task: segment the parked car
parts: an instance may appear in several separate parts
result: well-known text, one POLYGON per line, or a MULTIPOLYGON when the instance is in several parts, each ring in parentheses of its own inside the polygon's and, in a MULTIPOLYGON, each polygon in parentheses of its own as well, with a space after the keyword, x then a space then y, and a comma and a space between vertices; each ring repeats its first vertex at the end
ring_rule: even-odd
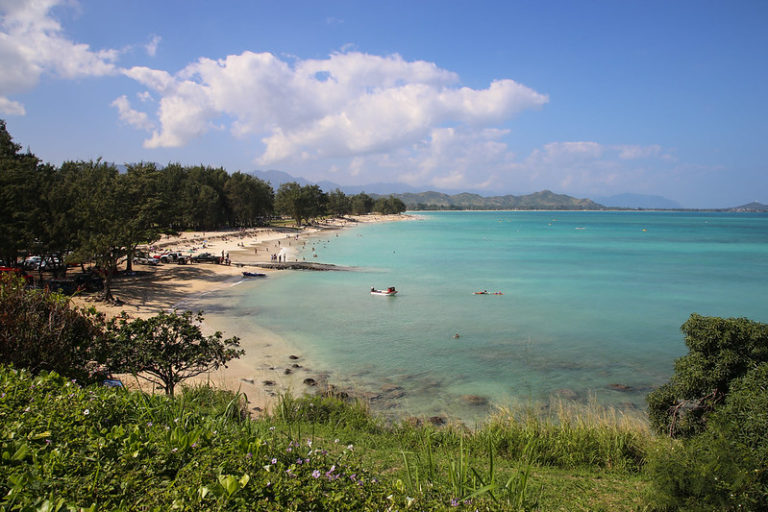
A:
POLYGON ((206 262, 219 263, 220 261, 220 256, 215 255, 211 253, 206 252, 200 253, 194 256, 192 256, 191 260, 196 263, 206 262))
POLYGON ((39 269, 46 271, 55 270, 61 267, 61 262, 58 257, 52 256, 42 261, 39 265, 39 269))
POLYGON ((42 259, 40 256, 29 256, 24 260, 23 265, 25 269, 30 270, 37 270, 40 266, 42 259))
POLYGON ((152 257, 162 263, 171 263, 175 262, 179 264, 184 264, 188 262, 189 257, 181 252, 168 252, 156 255, 152 257))
POLYGON ((148 265, 155 266, 159 264, 158 260, 152 257, 149 257, 142 256, 138 257, 135 257, 133 260, 134 264, 148 265))

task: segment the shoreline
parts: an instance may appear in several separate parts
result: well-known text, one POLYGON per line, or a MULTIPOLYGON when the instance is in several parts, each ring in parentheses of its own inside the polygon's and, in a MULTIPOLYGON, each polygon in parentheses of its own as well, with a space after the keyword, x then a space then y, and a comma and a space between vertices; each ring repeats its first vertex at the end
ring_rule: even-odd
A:
MULTIPOLYGON (((185 232, 173 237, 166 236, 151 245, 153 252, 164 250, 193 254, 204 252, 229 256, 231 264, 203 263, 144 265, 134 263, 132 275, 116 277, 111 288, 119 304, 108 304, 96 299, 95 295, 73 296, 72 301, 76 306, 95 309, 110 318, 125 312, 131 317, 147 318, 162 311, 190 309, 183 304, 193 302, 205 295, 247 281, 253 286, 260 287, 259 278, 250 279, 242 275, 243 270, 254 270, 273 278, 289 269, 276 268, 272 256, 277 255, 287 260, 286 266, 298 261, 298 254, 309 239, 326 233, 371 223, 389 222, 413 219, 412 215, 368 215, 329 219, 305 228, 262 228, 209 232, 185 232)), ((207 383, 245 394, 251 410, 256 413, 270 410, 278 396, 287 392, 300 394, 330 387, 325 373, 311 369, 312 362, 306 360, 298 350, 278 334, 257 326, 255 333, 252 325, 247 333, 238 332, 236 321, 223 326, 214 314, 204 319, 202 330, 206 335, 220 330, 225 338, 238 336, 245 353, 241 358, 230 361, 226 367, 185 381, 187 385, 207 383)), ((151 386, 132 378, 124 379, 126 385, 151 390, 151 386)))

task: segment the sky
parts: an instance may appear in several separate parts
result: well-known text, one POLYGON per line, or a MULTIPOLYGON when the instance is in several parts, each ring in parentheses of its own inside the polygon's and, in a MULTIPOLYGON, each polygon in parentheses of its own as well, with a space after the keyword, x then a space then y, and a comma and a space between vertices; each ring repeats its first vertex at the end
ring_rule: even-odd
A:
POLYGON ((470 191, 484 195, 525 194, 547 189, 581 198, 630 193, 664 196, 690 208, 727 207, 768 199, 768 1, 542 0, 273 1, 139 0, 0 0, 0 114, 15 141, 49 163, 100 158, 119 164, 141 161, 222 167, 229 171, 278 170, 314 181, 328 180, 343 185, 403 183, 421 190, 470 191))

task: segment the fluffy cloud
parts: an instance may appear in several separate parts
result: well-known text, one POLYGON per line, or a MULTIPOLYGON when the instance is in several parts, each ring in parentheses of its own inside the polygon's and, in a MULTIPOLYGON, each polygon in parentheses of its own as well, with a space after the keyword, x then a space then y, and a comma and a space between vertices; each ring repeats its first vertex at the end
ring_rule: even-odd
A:
POLYGON ((155 126, 148 118, 146 113, 135 110, 131 108, 130 103, 126 96, 123 95, 113 101, 111 105, 117 108, 121 120, 134 128, 152 132, 155 126))
POLYGON ((160 94, 158 118, 161 129, 144 143, 149 147, 181 147, 211 128, 218 119, 231 118, 230 130, 237 136, 259 136, 264 147, 255 161, 263 165, 360 156, 388 152, 420 143, 429 138, 434 130, 445 125, 461 124, 479 129, 506 121, 522 110, 539 107, 549 101, 546 96, 511 80, 499 80, 480 90, 457 86, 460 77, 426 61, 406 61, 398 55, 378 56, 358 52, 336 53, 325 59, 300 60, 289 63, 269 53, 245 52, 218 60, 200 59, 174 75, 143 67, 126 70, 125 74, 160 94))
POLYGON ((9 100, 7 96, 29 90, 37 84, 42 74, 47 73, 66 79, 70 79, 87 76, 98 76, 116 73, 115 63, 118 54, 116 50, 92 51, 88 45, 76 43, 63 36, 60 24, 50 16, 50 9, 63 2, 59 0, 37 0, 31 1, 1 0, 0 8, 0 67, 3 71, 0 75, 0 113, 11 114, 24 114, 24 107, 19 103, 9 100))

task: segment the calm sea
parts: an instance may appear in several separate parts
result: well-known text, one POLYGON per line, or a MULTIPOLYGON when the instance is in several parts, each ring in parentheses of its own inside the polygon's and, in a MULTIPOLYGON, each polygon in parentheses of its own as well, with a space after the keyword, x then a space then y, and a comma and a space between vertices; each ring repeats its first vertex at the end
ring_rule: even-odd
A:
POLYGON ((537 404, 554 395, 581 402, 594 397, 601 403, 628 409, 644 409, 646 393, 671 377, 674 360, 686 352, 679 326, 693 313, 768 321, 768 216, 753 214, 626 212, 419 212, 418 220, 361 226, 308 241, 300 258, 355 267, 351 272, 287 272, 258 284, 247 282, 207 297, 199 306, 217 317, 219 325, 236 325, 245 332, 226 332, 246 337, 249 322, 264 326, 298 346, 318 370, 328 371, 331 381, 385 396, 373 402, 395 414, 444 415, 471 421, 488 413, 484 400, 497 405, 537 404), (371 296, 368 290, 393 285, 400 291, 396 297, 371 296), (474 295, 477 290, 500 291, 503 295, 474 295))

